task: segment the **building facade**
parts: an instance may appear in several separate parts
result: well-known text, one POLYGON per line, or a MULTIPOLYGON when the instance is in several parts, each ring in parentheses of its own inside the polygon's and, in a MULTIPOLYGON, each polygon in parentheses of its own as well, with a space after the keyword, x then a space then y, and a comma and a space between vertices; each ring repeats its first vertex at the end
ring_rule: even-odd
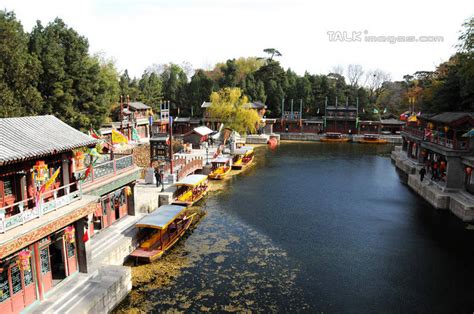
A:
POLYGON ((119 218, 125 216, 123 206, 126 205, 127 214, 133 213, 134 207, 133 194, 128 193, 123 203, 120 194, 122 190, 133 191, 136 168, 128 157, 97 164, 93 167, 88 167, 85 153, 97 144, 96 140, 74 129, 52 116, 29 117, 0 119, 0 201, 0 313, 18 313, 33 303, 41 301, 45 295, 66 278, 77 272, 88 272, 91 252, 87 250, 86 241, 94 234, 96 213, 103 212, 102 200, 105 195, 119 195, 119 218))
POLYGON ((324 121, 325 127, 325 132, 334 132, 350 134, 356 134, 358 129, 357 127, 358 109, 356 106, 337 106, 326 106, 325 109, 324 121))

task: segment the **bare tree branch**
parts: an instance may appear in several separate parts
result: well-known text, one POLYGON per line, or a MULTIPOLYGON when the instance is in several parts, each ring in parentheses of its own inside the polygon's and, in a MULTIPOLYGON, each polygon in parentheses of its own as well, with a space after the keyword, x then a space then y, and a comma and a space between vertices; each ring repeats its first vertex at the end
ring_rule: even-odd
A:
POLYGON ((362 66, 357 64, 350 64, 347 69, 347 78, 351 87, 353 87, 358 86, 359 82, 359 81, 364 73, 362 66))

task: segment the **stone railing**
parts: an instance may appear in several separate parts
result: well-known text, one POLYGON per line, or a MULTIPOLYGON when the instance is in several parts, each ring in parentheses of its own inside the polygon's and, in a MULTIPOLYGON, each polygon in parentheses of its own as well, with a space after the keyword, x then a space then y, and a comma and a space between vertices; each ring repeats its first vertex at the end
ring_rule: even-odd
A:
POLYGON ((82 191, 79 183, 75 182, 44 193, 37 204, 35 198, 26 199, 4 207, 0 208, 0 233, 4 233, 9 230, 22 225, 35 218, 41 217, 41 216, 82 198, 82 191), (6 212, 9 210, 17 213, 9 217, 6 217, 6 212), (34 204, 33 208, 28 208, 29 202, 34 204), (72 187, 76 187, 76 190, 71 192, 72 187), (46 196, 46 199, 42 199, 46 196))
POLYGON ((420 139, 423 139, 424 137, 424 130, 421 130, 417 128, 405 126, 405 127, 402 128, 402 131, 416 137, 420 139))
MULTIPOLYGON (((92 168, 91 172, 87 178, 83 182, 84 185, 90 184, 95 182, 104 178, 110 177, 117 174, 126 169, 133 167, 134 163, 133 162, 133 156, 131 155, 120 157, 96 165, 92 168)), ((85 173, 86 169, 76 172, 77 179, 85 173)))
POLYGON ((455 139, 456 140, 449 139, 445 137, 435 136, 430 136, 426 139, 430 142, 450 149, 457 150, 468 150, 470 149, 469 145, 469 141, 465 140, 461 140, 455 139))
POLYGON ((189 161, 183 165, 181 167, 177 172, 177 180, 179 180, 196 171, 203 168, 203 159, 199 157, 197 158, 189 161))

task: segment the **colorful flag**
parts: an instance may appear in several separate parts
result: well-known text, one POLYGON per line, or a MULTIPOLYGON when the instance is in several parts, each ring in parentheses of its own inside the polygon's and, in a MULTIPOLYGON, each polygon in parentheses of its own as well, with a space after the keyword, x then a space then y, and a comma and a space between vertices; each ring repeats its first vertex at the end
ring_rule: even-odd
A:
POLYGON ((128 143, 128 139, 121 133, 114 129, 112 129, 112 144, 117 143, 128 143))
POLYGON ((374 114, 378 114, 380 112, 375 108, 374 107, 373 112, 374 114))
POLYGON ((408 120, 410 122, 417 122, 417 116, 415 115, 413 115, 409 117, 408 120))
POLYGON ((93 148, 88 150, 88 154, 93 157, 97 157, 98 158, 102 156, 98 153, 98 152, 96 148, 93 148))
POLYGON ((47 191, 53 183, 54 183, 60 172, 61 167, 59 167, 50 178, 44 185, 44 191, 47 191))
POLYGON ((92 128, 90 128, 89 133, 90 136, 96 139, 100 139, 101 137, 102 136, 98 133, 100 132, 98 132, 92 128))
POLYGON ((132 140, 137 141, 141 140, 140 139, 138 132, 136 128, 132 127, 132 140))
POLYGON ((59 167, 54 173, 40 188, 36 195, 35 199, 37 206, 40 204, 41 195, 48 190, 55 181, 58 176, 60 172, 61 167, 59 167))

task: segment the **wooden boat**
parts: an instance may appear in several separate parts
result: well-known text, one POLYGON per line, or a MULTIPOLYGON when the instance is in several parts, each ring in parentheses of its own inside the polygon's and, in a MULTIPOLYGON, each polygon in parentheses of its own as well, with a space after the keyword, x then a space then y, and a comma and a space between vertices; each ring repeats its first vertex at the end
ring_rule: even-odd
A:
POLYGON ((246 168, 247 166, 251 164, 254 158, 254 152, 253 147, 248 146, 244 146, 239 149, 234 150, 234 155, 232 165, 232 169, 236 169, 238 170, 246 168))
POLYGON ((381 137, 377 134, 364 134, 363 138, 359 140, 359 143, 370 144, 385 144, 389 142, 385 139, 379 138, 381 137))
POLYGON ((330 132, 329 132, 325 134, 326 135, 319 140, 322 142, 349 142, 351 139, 348 137, 340 133, 330 132))
POLYGON ((185 215, 186 207, 177 205, 163 205, 147 216, 136 223, 135 227, 140 228, 138 235, 140 246, 129 255, 135 259, 135 261, 152 262, 159 258, 179 240, 190 226, 193 220, 195 214, 188 216, 185 215))
POLYGON ((231 171, 232 167, 232 158, 227 156, 220 156, 211 161, 212 167, 212 171, 209 175, 209 179, 220 180, 222 179, 231 171))
POLYGON ((208 176, 206 175, 194 174, 196 175, 190 175, 181 180, 174 184, 176 186, 175 199, 172 203, 178 205, 191 206, 197 202, 205 196, 208 190, 208 176))

